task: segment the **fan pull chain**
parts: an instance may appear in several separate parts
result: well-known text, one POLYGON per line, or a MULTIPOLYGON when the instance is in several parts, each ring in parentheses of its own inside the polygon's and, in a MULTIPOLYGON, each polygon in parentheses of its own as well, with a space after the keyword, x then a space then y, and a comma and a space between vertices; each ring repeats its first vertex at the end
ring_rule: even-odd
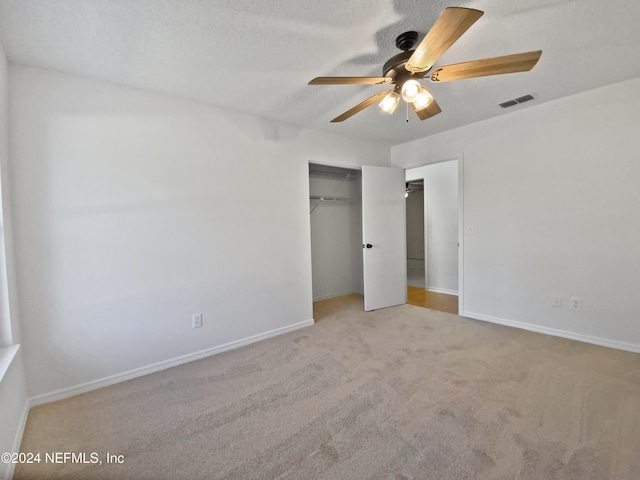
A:
POLYGON ((405 102, 406 108, 406 122, 409 123, 409 118, 408 107, 408 103, 405 102))

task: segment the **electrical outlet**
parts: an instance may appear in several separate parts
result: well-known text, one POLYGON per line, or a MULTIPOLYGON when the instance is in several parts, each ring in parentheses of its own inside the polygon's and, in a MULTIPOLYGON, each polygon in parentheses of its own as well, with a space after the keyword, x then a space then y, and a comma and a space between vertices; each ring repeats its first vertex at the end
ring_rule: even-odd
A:
POLYGON ((578 297, 570 297, 570 301, 569 308, 571 310, 581 310, 582 308, 582 298, 578 297))
POLYGON ((193 328, 197 328, 202 327, 202 313, 197 313, 192 316, 192 326, 193 328))
POLYGON ((556 308, 561 308, 562 306, 562 297, 558 296, 554 296, 552 300, 552 306, 556 308))

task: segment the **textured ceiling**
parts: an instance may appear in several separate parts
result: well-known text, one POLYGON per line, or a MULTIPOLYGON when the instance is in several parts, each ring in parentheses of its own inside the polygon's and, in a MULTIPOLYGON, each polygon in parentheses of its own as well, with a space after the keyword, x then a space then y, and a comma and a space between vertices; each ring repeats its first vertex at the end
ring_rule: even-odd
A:
POLYGON ((453 1, 399 0, 0 0, 0 37, 10 61, 62 71, 185 98, 298 125, 395 144, 509 112, 501 109, 496 104, 529 93, 535 93, 538 98, 513 110, 631 78, 640 77, 640 2, 636 0, 461 0, 453 1), (421 122, 411 111, 408 124, 403 104, 391 117, 372 107, 340 124, 329 124, 330 120, 386 86, 307 86, 307 82, 315 76, 343 75, 352 76, 381 75, 382 64, 396 53, 395 36, 410 29, 425 34, 444 8, 461 5, 486 12, 435 64, 440 65, 538 49, 543 51, 541 60, 531 72, 434 84, 425 80, 443 110, 441 114, 421 122))

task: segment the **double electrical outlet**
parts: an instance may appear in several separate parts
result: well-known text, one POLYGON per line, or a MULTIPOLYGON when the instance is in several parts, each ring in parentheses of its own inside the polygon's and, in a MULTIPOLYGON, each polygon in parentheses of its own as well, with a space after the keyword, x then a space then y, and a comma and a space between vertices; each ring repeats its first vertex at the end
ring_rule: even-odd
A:
MULTIPOLYGON (((582 297, 569 297, 569 304, 568 308, 571 310, 582 310, 582 297)), ((554 296, 552 302, 552 306, 556 308, 562 308, 562 296, 554 296)))
POLYGON ((197 313, 192 315, 192 326, 193 328, 197 328, 202 327, 202 323, 203 317, 202 313, 197 313))

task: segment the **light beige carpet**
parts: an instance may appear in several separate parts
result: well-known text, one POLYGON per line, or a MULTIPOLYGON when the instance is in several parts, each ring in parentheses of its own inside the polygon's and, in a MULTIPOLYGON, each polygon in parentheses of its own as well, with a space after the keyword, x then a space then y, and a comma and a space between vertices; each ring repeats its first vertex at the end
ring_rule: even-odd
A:
POLYGON ((22 447, 23 452, 97 452, 102 457, 107 452, 124 455, 122 465, 19 465, 14 478, 133 479, 363 479, 630 480, 640 478, 640 355, 618 351, 471 320, 407 305, 365 314, 356 296, 314 326, 203 360, 30 410, 22 447))

